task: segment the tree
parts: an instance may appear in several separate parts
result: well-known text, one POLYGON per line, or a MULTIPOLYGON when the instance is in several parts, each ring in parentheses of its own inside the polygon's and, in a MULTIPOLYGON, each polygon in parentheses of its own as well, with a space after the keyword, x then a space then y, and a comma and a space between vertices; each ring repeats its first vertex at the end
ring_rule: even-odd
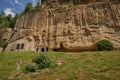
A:
POLYGON ((17 13, 14 17, 15 18, 12 18, 9 22, 9 27, 14 28, 17 20, 19 16, 17 13))
POLYGON ((19 16, 17 15, 13 17, 11 15, 5 16, 4 14, 0 13, 0 28, 9 27, 9 28, 13 28, 15 26, 16 20, 17 20, 19 16))
POLYGON ((33 7, 31 3, 27 3, 25 7, 24 12, 26 12, 32 9, 33 7))
POLYGON ((7 47, 8 43, 4 40, 0 42, 0 47, 5 48, 7 47))
POLYGON ((37 4, 35 8, 41 8, 41 0, 38 0, 37 4))

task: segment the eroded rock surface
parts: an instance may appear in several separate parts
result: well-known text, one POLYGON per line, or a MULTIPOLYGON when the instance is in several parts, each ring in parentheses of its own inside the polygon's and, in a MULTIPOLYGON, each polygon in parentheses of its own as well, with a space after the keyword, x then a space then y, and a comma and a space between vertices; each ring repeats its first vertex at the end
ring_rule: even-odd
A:
POLYGON ((12 29, 10 28, 2 28, 4 29, 0 29, 0 41, 5 40, 7 39, 9 35, 12 31, 12 29))
MULTIPOLYGON (((116 0, 116 2, 111 2, 108 0, 101 0, 103 1, 90 3, 88 4, 78 5, 70 7, 64 8, 65 7, 59 8, 50 8, 38 10, 34 10, 30 11, 22 16, 19 20, 18 25, 17 23, 18 31, 12 38, 8 47, 9 48, 14 44, 16 44, 16 42, 14 42, 23 38, 27 38, 25 39, 27 40, 32 37, 33 41, 34 44, 30 46, 44 45, 47 46, 51 49, 57 49, 61 47, 61 43, 64 47, 68 48, 69 47, 78 47, 76 46, 82 47, 86 47, 94 45, 96 42, 102 39, 106 39, 112 42, 113 43, 115 48, 120 49, 120 5, 119 0, 116 0)), ((28 42, 26 45, 26 47, 28 43, 29 44, 28 42)))

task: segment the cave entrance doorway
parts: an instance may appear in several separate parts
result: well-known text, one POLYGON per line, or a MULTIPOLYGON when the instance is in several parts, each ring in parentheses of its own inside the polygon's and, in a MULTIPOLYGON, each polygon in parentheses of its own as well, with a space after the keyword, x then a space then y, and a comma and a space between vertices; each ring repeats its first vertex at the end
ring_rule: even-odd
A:
POLYGON ((17 44, 16 49, 19 50, 20 48, 20 44, 17 44))
POLYGON ((45 49, 43 48, 41 48, 41 52, 45 52, 45 49))
POLYGON ((46 46, 37 46, 36 48, 36 52, 48 52, 49 48, 46 46))

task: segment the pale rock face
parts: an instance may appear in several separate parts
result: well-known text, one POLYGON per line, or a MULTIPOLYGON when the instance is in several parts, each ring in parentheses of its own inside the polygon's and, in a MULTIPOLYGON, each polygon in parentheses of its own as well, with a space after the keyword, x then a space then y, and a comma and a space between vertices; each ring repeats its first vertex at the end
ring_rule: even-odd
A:
POLYGON ((73 7, 67 8, 48 9, 34 10, 29 12, 25 14, 19 19, 18 26, 19 30, 18 31, 13 37, 11 40, 11 42, 19 39, 31 36, 34 40, 34 46, 39 45, 43 45, 47 46, 51 49, 55 49, 60 48, 61 43, 62 43, 64 47, 72 47, 81 46, 79 47, 91 46, 95 44, 98 41, 102 39, 106 39, 112 42, 113 43, 115 48, 120 49, 120 3, 117 4, 113 3, 106 2, 102 1, 104 2, 96 2, 84 5, 78 5, 73 7))
POLYGON ((34 44, 34 40, 31 39, 27 37, 26 38, 22 38, 10 43, 9 44, 7 47, 8 48, 4 51, 18 51, 16 50, 25 51, 34 51, 34 46, 35 48, 34 44), (22 45, 23 43, 23 47, 22 49, 22 45), (18 46, 18 44, 19 44, 19 45, 18 46))
POLYGON ((9 35, 12 31, 12 29, 10 28, 2 28, 4 29, 0 29, 0 41, 5 40, 7 39, 9 35))

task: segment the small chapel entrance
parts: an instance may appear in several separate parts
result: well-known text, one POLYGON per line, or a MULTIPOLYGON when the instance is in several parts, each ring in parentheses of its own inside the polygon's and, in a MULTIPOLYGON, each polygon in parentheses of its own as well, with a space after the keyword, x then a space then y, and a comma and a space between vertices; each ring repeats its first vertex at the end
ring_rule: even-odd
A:
POLYGON ((37 52, 46 52, 50 49, 46 46, 37 46, 35 50, 37 52))

